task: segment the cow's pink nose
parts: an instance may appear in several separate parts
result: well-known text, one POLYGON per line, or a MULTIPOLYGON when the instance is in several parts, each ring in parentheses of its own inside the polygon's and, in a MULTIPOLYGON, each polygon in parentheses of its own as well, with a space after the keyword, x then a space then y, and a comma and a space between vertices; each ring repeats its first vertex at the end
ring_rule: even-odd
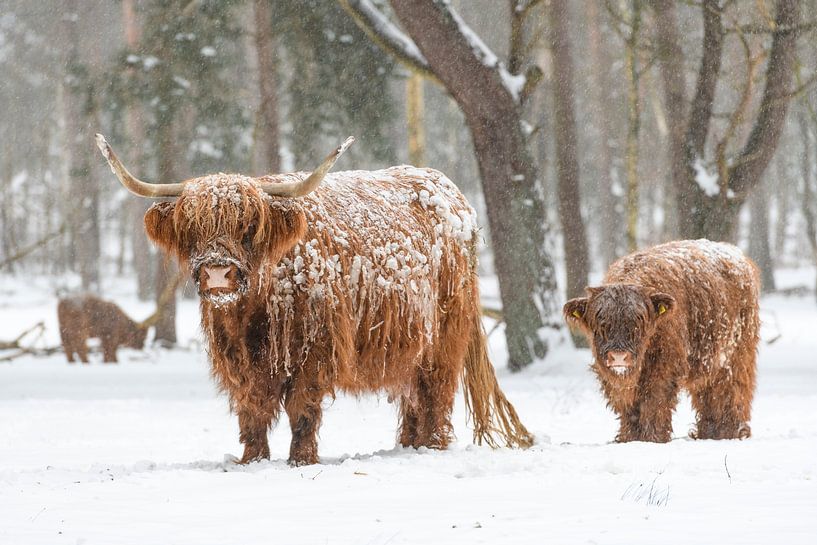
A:
POLYGON ((204 276, 201 280, 202 288, 208 290, 219 288, 225 288, 229 289, 231 286, 231 280, 234 275, 233 271, 235 267, 231 265, 218 267, 216 266, 207 266, 203 267, 204 276))
POLYGON ((610 367, 629 367, 631 364, 631 356, 629 352, 623 351, 611 351, 607 353, 607 365, 610 367))

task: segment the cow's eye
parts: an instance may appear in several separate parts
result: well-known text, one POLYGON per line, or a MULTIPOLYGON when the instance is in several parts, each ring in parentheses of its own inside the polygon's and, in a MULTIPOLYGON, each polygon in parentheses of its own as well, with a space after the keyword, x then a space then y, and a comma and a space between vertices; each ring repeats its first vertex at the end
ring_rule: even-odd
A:
POLYGON ((251 225, 247 230, 243 236, 242 243, 246 248, 250 248, 252 246, 255 233, 255 226, 251 225))

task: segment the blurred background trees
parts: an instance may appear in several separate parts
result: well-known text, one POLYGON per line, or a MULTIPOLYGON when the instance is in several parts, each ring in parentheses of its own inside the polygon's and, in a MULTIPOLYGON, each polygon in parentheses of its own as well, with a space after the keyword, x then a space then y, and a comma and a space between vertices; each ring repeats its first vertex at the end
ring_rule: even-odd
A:
MULTIPOLYGON (((605 0, 581 2, 562 0, 133 0, 0 0, 0 108, 0 266, 5 273, 54 275, 56 284, 103 292, 110 275, 132 277, 141 298, 155 298, 174 274, 145 239, 140 220, 146 203, 128 197, 108 173, 92 142, 95 131, 107 134, 135 171, 148 180, 171 181, 215 171, 264 172, 311 168, 316 158, 351 133, 359 139, 344 167, 370 169, 406 162, 442 169, 467 194, 485 225, 482 273, 497 275, 511 366, 519 369, 547 352, 548 331, 559 327, 561 301, 576 294, 625 251, 676 238, 706 237, 737 242, 762 266, 766 289, 774 289, 774 268, 817 263, 817 39, 817 0, 699 0, 605 0)), ((163 337, 173 343, 173 315, 169 307, 163 337)))

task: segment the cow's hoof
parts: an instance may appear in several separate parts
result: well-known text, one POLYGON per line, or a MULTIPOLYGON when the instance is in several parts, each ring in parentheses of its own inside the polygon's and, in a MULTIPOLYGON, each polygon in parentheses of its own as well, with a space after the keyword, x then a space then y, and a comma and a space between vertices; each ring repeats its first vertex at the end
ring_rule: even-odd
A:
POLYGON ((319 463, 317 457, 313 458, 309 458, 299 459, 301 458, 296 459, 290 458, 287 463, 292 467, 299 467, 317 464, 319 463))

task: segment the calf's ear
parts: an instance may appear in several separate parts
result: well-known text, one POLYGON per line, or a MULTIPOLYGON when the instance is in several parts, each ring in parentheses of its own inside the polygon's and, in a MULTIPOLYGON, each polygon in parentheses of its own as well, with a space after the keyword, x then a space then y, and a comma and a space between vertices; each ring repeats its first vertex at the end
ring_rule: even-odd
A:
POLYGON ((582 327, 586 327, 586 321, 584 317, 587 307, 588 299, 587 297, 570 299, 563 307, 563 312, 565 319, 569 325, 574 325, 582 327))
POLYGON ((675 299, 670 295, 663 293, 653 293, 650 297, 656 317, 662 317, 675 306, 675 299))

